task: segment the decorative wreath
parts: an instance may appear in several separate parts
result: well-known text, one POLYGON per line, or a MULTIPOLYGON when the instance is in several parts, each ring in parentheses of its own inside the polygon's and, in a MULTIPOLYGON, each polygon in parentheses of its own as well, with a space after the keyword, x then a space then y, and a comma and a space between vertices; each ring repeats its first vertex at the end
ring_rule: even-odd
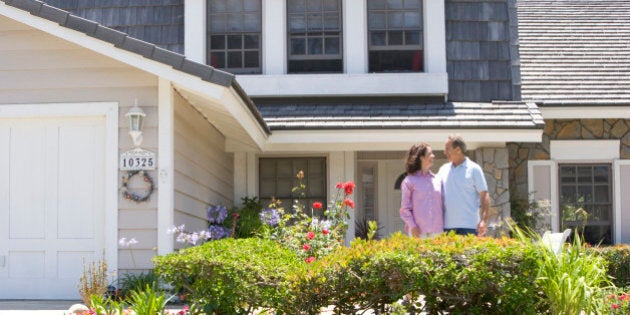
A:
POLYGON ((147 201, 152 193, 154 188, 153 185, 153 181, 149 174, 141 170, 134 170, 132 171, 128 171, 127 174, 123 175, 122 181, 122 185, 121 189, 123 193, 123 197, 128 200, 131 200, 137 203, 147 201), (140 194, 134 192, 130 192, 127 185, 130 179, 135 176, 142 176, 143 180, 147 185, 146 189, 146 193, 140 194))

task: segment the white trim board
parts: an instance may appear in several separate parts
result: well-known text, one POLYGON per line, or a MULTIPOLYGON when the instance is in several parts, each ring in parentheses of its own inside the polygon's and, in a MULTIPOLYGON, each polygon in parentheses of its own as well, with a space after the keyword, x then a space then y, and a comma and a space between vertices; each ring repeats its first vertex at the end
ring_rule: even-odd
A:
POLYGON ((572 106, 550 107, 538 106, 544 119, 630 119, 630 106, 572 106))
POLYGON ((158 224, 157 229, 157 255, 163 255, 174 251, 173 237, 166 232, 174 225, 174 119, 174 93, 170 81, 160 78, 158 84, 158 155, 158 181, 159 179, 157 220, 158 224))
POLYGON ((86 103, 59 103, 37 104, 10 104, 0 105, 0 118, 37 117, 72 117, 105 116, 105 161, 104 186, 105 218, 104 227, 105 257, 108 265, 115 270, 118 265, 118 146, 118 133, 119 129, 118 118, 118 102, 90 102, 86 103))
POLYGON ((613 213, 614 227, 614 243, 618 244, 622 242, 621 227, 622 203, 621 196, 622 192, 621 181, 621 166, 630 166, 630 160, 613 160, 614 196, 614 208, 613 213))
POLYGON ((566 162, 575 160, 579 161, 590 160, 608 160, 619 159, 620 153, 620 140, 552 140, 550 143, 550 155, 552 160, 561 160, 566 162))

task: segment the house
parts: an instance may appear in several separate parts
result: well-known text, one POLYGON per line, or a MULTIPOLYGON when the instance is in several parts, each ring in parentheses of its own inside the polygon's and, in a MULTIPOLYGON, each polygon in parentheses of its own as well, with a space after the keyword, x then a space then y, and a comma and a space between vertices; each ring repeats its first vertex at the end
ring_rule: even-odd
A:
POLYGON ((511 173, 510 184, 515 198, 528 198, 529 193, 534 200, 544 200, 549 206, 552 228, 557 231, 578 226, 583 227, 585 239, 590 243, 616 244, 630 242, 630 198, 625 192, 630 176, 630 50, 630 3, 626 1, 594 1, 566 0, 548 1, 529 0, 517 2, 522 101, 535 102, 541 110, 545 125, 542 143, 509 143, 511 173), (581 215, 579 209, 586 210, 588 216, 581 215))
MULTIPOLYGON (((466 137, 470 154, 485 170, 494 209, 503 216, 510 215, 510 146, 534 146, 542 141, 544 120, 536 103, 520 101, 520 88, 515 1, 402 0, 398 1, 199 0, 127 1, 2 0, 0 4, 0 233, 0 298, 77 298, 76 285, 84 262, 104 256, 111 269, 121 272, 150 269, 152 256, 172 252, 176 247, 167 230, 177 223, 191 230, 205 228, 205 208, 210 204, 234 205, 247 196, 290 198, 297 170, 305 170, 309 202, 330 200, 338 181, 354 180, 357 184, 352 220, 378 219, 386 235, 403 229, 398 214, 401 193, 395 187, 403 171, 402 156, 414 142, 428 142, 438 152, 448 135, 458 132, 466 137), (128 160, 121 158, 137 146, 154 153, 156 166, 141 173, 124 169, 128 160), (129 136, 128 115, 137 111, 136 102, 147 116, 140 144, 129 136), (118 248, 118 238, 138 238, 133 248, 118 248)), ((354 227, 351 223, 347 239, 354 237, 354 227)))

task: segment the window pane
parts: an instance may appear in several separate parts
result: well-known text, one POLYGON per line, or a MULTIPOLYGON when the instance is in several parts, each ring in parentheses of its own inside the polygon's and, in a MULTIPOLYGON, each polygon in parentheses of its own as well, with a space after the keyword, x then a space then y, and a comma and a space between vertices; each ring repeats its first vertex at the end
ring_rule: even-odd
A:
POLYGON ((339 0, 324 0, 323 6, 323 10, 328 11, 338 11, 339 9, 339 0))
POLYGON ((391 12, 386 16, 388 16, 387 21, 387 27, 390 29, 395 28, 399 29, 403 27, 403 18, 404 16, 402 12, 391 12))
POLYGON ((238 52, 228 52, 228 68, 239 68, 243 67, 242 62, 242 54, 239 50, 238 52))
POLYGON ((404 8, 409 9, 416 9, 420 8, 420 0, 404 0, 404 8))
POLYGON ((210 11, 213 12, 226 12, 227 5, 226 2, 230 1, 228 0, 213 0, 211 1, 210 2, 210 11))
POLYGON ((225 53, 223 52, 212 52, 210 56, 210 60, 209 61, 210 65, 216 68, 225 68, 225 53))
POLYGON ((370 51, 369 56, 369 72, 397 72, 422 71, 423 67, 423 54, 422 50, 411 51, 397 50, 393 50, 391 51, 370 51))
POLYGON ((421 45, 420 32, 410 31, 405 31, 405 45, 421 45))
POLYGON ((610 168, 607 166, 595 166, 594 169, 594 181, 597 183, 608 183, 609 181, 610 172, 610 168))
POLYGON ((580 203, 584 202, 585 203, 589 203, 593 201, 592 190, 593 190, 591 185, 581 185, 579 186, 578 187, 578 202, 580 203))
POLYGON ((386 32, 371 32, 371 45, 376 46, 385 46, 386 36, 386 32))
POLYGON ((301 15, 293 15, 289 16, 289 31, 292 32, 304 32, 306 28, 305 16, 301 15))
POLYGON ((321 11, 323 7, 323 3, 322 0, 307 0, 307 3, 308 11, 321 11))
POLYGON ((588 166, 589 167, 578 167, 577 171, 578 173, 578 183, 592 183, 592 167, 588 166))
POLYGON ((272 159, 260 159, 259 162, 259 175, 261 178, 268 179, 273 179, 275 178, 276 170, 276 161, 272 159))
POLYGON ((243 5, 243 10, 246 11, 250 12, 261 11, 261 0, 244 0, 243 5))
POLYGON ((388 9, 402 9, 403 7, 402 2, 404 1, 402 0, 387 0, 387 3, 388 9))
POLYGON ((310 14, 307 16, 308 22, 308 31, 319 31, 323 30, 323 18, 322 14, 310 14))
POLYGON ((369 10, 378 9, 385 9, 386 7, 386 0, 368 0, 368 8, 369 10))
POLYGON ((260 46, 259 40, 259 36, 257 35, 244 35, 244 48, 247 49, 258 49, 260 46))
POLYGON ((286 160, 282 159, 284 160, 278 160, 277 163, 277 176, 282 177, 287 177, 291 178, 296 174, 293 174, 293 170, 292 165, 288 159, 286 160))
POLYGON ((228 37, 227 35, 228 49, 240 49, 243 47, 242 44, 242 36, 240 35, 229 35, 228 37))
POLYGON ((243 4, 242 0, 228 0, 227 3, 227 11, 232 12, 238 12, 243 10, 243 4))
POLYGON ((244 31, 251 32, 260 31, 261 29, 261 22, 260 18, 261 18, 259 13, 254 13, 256 14, 245 14, 243 15, 244 21, 244 31))
POLYGON ((325 44, 326 54, 340 54, 340 51, 339 38, 326 38, 325 40, 325 44))
POLYGON ((321 55, 323 52, 323 42, 321 38, 309 38, 308 41, 308 54, 311 55, 321 55))
POLYGON ((381 12, 370 12, 368 15, 368 22, 369 28, 370 30, 381 29, 385 29, 386 27, 385 19, 385 14, 381 12))
POLYGON ((243 20, 242 15, 238 14, 230 14, 226 16, 228 20, 227 27, 227 31, 234 32, 243 30, 243 20))
POLYGON ((388 34, 388 45, 403 45, 403 32, 401 31, 390 31, 388 34))
POLYGON ((291 55, 304 55, 306 54, 306 50, 305 39, 303 38, 292 38, 291 41, 290 51, 291 55))
POLYGON ((405 12, 404 15, 404 22, 405 20, 404 26, 407 28, 420 28, 421 26, 420 21, 421 21, 419 12, 415 12, 411 11, 412 12, 405 12))
POLYGON ((211 49, 225 49, 225 36, 221 35, 214 35, 210 36, 211 44, 210 42, 211 49))
POLYGON ((577 201, 576 194, 577 194, 575 186, 562 186, 561 189, 561 198, 564 202, 565 203, 574 203, 577 201))
POLYGON ((289 13, 296 12, 305 12, 306 10, 306 4, 307 0, 289 0, 287 3, 287 8, 289 13))
POLYGON ((209 17, 210 23, 210 31, 214 33, 221 33, 225 32, 226 28, 226 17, 223 15, 213 15, 209 17))
POLYGON ((324 26, 326 30, 340 30, 340 23, 338 14, 334 13, 335 14, 325 14, 324 17, 324 26))
POLYGON ((244 63, 245 61, 244 67, 254 68, 259 67, 259 55, 258 51, 247 51, 244 53, 245 58, 244 63))
POLYGON ((596 186, 594 187, 595 195, 594 202, 599 203, 610 203, 609 192, 610 191, 608 186, 596 186))

